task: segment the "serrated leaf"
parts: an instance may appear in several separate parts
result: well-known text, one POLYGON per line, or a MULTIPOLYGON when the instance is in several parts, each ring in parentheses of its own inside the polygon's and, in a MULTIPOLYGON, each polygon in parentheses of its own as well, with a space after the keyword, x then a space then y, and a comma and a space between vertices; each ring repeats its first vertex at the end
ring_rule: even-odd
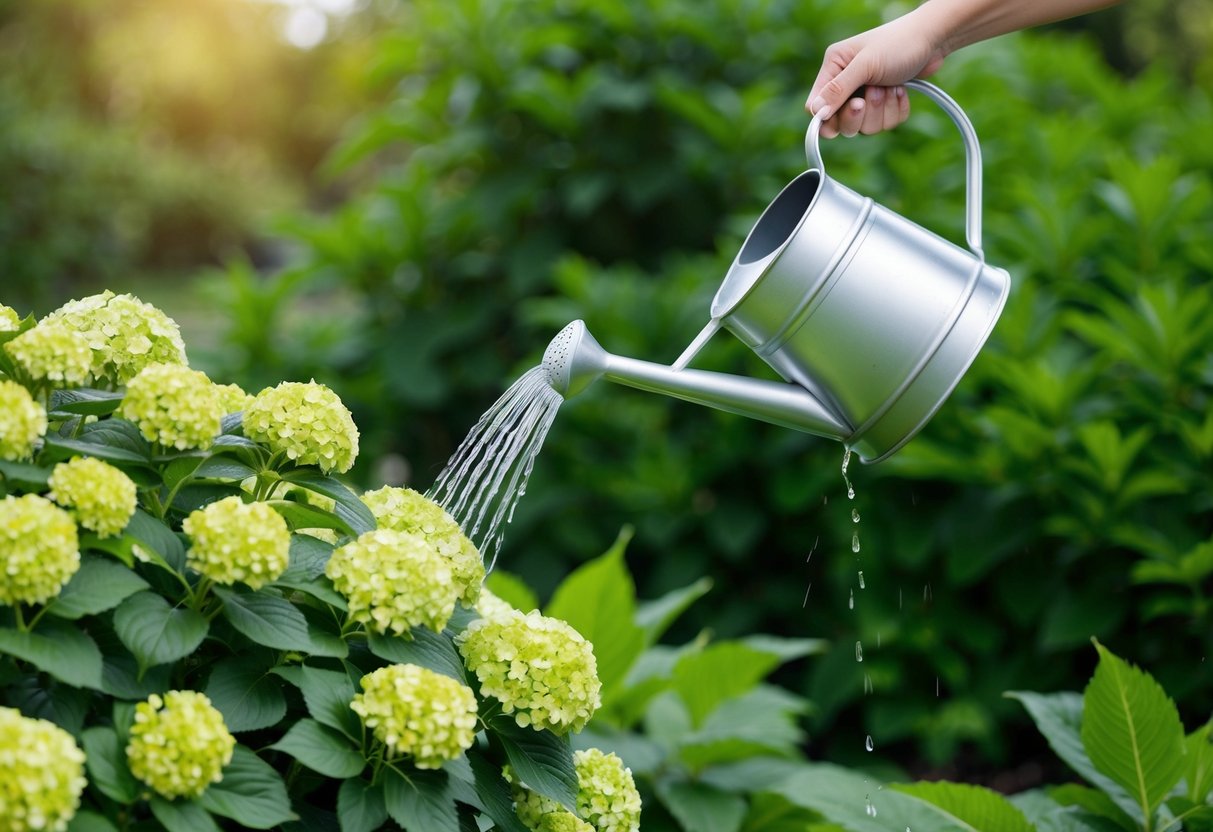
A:
POLYGON ((372 785, 362 780, 351 779, 343 782, 338 792, 337 803, 337 812, 342 832, 375 832, 388 821, 388 814, 385 804, 382 785, 372 785))
POLYGON ((348 526, 354 536, 377 529, 377 522, 374 515, 361 499, 343 483, 337 479, 310 468, 299 468, 282 474, 282 480, 329 497, 335 501, 334 513, 348 526))
POLYGON ((416 627, 410 633, 411 639, 402 636, 382 635, 372 632, 368 634, 368 646, 373 654, 386 661, 394 663, 412 663, 451 677, 462 683, 467 679, 462 659, 450 638, 444 634, 435 633, 423 627, 416 627))
POLYGON ((356 742, 361 742, 362 730, 360 718, 351 710, 350 705, 356 692, 353 682, 346 673, 318 669, 305 665, 300 670, 299 687, 303 694, 308 711, 315 720, 322 724, 335 729, 356 742))
POLYGON ((255 643, 276 649, 311 653, 320 655, 341 657, 345 655, 344 642, 340 642, 341 649, 334 651, 334 646, 313 637, 307 619, 289 600, 270 594, 264 590, 255 593, 215 587, 214 592, 224 603, 222 615, 235 629, 255 643))
POLYGON ((222 714, 229 730, 236 733, 267 728, 277 723, 285 716, 287 707, 281 686, 275 677, 266 671, 264 661, 237 658, 217 663, 203 691, 222 714))
POLYGON ((292 810, 284 782, 277 772, 248 748, 237 744, 230 764, 223 769, 223 779, 209 787, 198 799, 198 803, 209 812, 231 819, 246 827, 257 829, 268 829, 296 818, 292 810))
POLYGON ((894 784, 892 788, 930 803, 939 808, 950 817, 974 830, 998 830, 1002 832, 1033 832, 1033 827, 1022 812, 1001 795, 989 789, 975 785, 943 782, 922 782, 913 784, 894 784))
POLYGON ((738 832, 745 817, 747 808, 746 800, 742 796, 725 792, 706 784, 694 782, 672 782, 660 779, 657 784, 657 794, 661 801, 683 828, 695 832, 738 832))
POLYGON ((405 774, 398 769, 390 769, 384 780, 384 800, 388 815, 408 832, 460 832, 458 814, 447 783, 448 775, 442 771, 428 771, 412 770, 405 774))
POLYGON ((548 731, 537 731, 529 727, 519 727, 512 716, 499 714, 489 721, 492 737, 501 745, 516 776, 530 789, 559 803, 575 813, 578 782, 571 748, 567 740, 548 731))
POLYGON ((1112 800, 1106 793, 1091 787, 1074 783, 1070 783, 1048 789, 1048 796, 1060 806, 1075 806, 1088 813, 1107 819, 1126 832, 1136 832, 1138 827, 1134 819, 1112 800))
POLYGON ((98 558, 84 557, 78 570, 63 588, 60 593, 47 607, 47 613, 65 619, 72 620, 106 611, 119 605, 129 596, 148 588, 148 583, 124 565, 98 558))
POLYGON ((359 750, 353 748, 349 738, 314 720, 304 718, 295 723, 281 739, 269 747, 285 752, 309 768, 331 778, 346 779, 359 775, 366 766, 366 761, 359 750))
POLYGON ((1145 672, 1120 659, 1096 641, 1100 662, 1084 693, 1081 735, 1084 748, 1093 765, 1127 791, 1148 819, 1185 772, 1184 734, 1176 706, 1157 682, 1145 672))
POLYGON ((124 747, 114 729, 109 727, 94 727, 85 731, 81 737, 90 784, 94 786, 106 796, 120 804, 129 805, 139 799, 140 786, 128 768, 124 747))
POLYGON ((1187 736, 1185 743, 1187 754, 1187 768, 1185 776, 1188 787, 1188 797, 1196 803, 1206 803, 1213 785, 1213 723, 1207 723, 1187 736))
POLYGON ((686 704, 694 726, 700 726, 711 711, 727 699, 745 693, 751 689, 780 663, 779 657, 770 652, 755 649, 738 642, 717 642, 698 652, 685 655, 675 665, 672 677, 672 685, 686 704))
POLYGON ((169 801, 154 793, 149 801, 149 807, 156 819, 167 832, 219 832, 220 828, 208 812, 196 802, 185 800, 169 801))
POLYGON ((66 684, 91 689, 102 689, 102 655, 96 644, 89 635, 73 626, 52 619, 41 623, 36 632, 23 632, 0 627, 0 652, 28 662, 66 684))
POLYGON ((163 597, 154 592, 146 591, 129 596, 115 611, 113 617, 114 630, 122 642, 134 656, 142 669, 176 661, 193 653, 203 641, 209 629, 208 620, 191 608, 173 608, 163 597))

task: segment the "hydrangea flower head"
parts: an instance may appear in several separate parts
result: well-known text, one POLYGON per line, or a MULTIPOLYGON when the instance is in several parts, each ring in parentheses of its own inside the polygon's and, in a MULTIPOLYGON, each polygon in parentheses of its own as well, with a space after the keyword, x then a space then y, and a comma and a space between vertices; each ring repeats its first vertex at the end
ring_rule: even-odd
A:
POLYGON ((67 326, 56 322, 42 322, 4 344, 4 348, 16 363, 30 379, 39 382, 53 382, 60 386, 79 386, 88 379, 92 364, 92 351, 87 341, 81 334, 67 326))
POLYGON ((486 587, 482 587, 479 597, 476 602, 475 607, 476 612, 483 618, 490 619, 509 617, 516 609, 486 587))
POLYGON ((275 580, 287 569, 289 562, 290 532, 284 518, 268 504, 259 502, 245 503, 237 496, 229 496, 192 512, 183 522, 182 528, 193 544, 187 553, 187 565, 217 583, 226 586, 240 581, 255 589, 275 580))
POLYGON ((454 610, 456 595, 450 563, 420 536, 388 529, 378 529, 364 534, 334 551, 326 566, 325 574, 332 580, 335 587, 347 600, 350 617, 379 633, 405 634, 415 626, 425 626, 436 632, 442 632, 454 610))
POLYGON ((66 512, 41 496, 29 494, 21 496, 7 496, 0 503, 0 604, 13 605, 18 603, 43 604, 58 595, 62 587, 79 569, 80 559, 76 524, 66 512))
POLYGON ((0 332, 15 332, 20 328, 21 318, 14 309, 3 304, 0 304, 0 332))
POLYGON ((175 364, 150 364, 129 381, 124 399, 118 410, 119 415, 135 423, 145 438, 162 446, 180 450, 209 448, 221 429, 223 407, 212 383, 204 373, 175 364))
POLYGON ((76 813, 86 782, 84 771, 85 756, 71 735, 50 721, 25 717, 16 709, 0 706, 0 829, 13 832, 40 830, 63 832, 76 813))
POLYGON ((46 434, 48 423, 46 410, 35 401, 24 386, 10 380, 0 380, 0 459, 18 461, 30 458, 33 454, 35 443, 46 434))
POLYGON ((247 409, 255 398, 236 384, 215 384, 215 391, 219 398, 225 414, 241 412, 247 409))
POLYGON ((126 756, 132 774, 163 797, 171 799, 179 797, 196 798, 212 784, 221 781, 223 768, 231 761, 236 742, 224 723, 223 717, 204 694, 192 691, 169 691, 162 696, 154 694, 136 706, 126 756))
POLYGON ((538 730, 549 729, 558 734, 582 730, 601 703, 599 681, 592 646, 566 622, 534 612, 525 615, 516 609, 510 615, 473 621, 456 640, 467 667, 478 676, 482 693, 498 700, 507 714, 512 714, 520 726, 530 726, 538 730))
POLYGON ((574 752, 574 763, 578 779, 577 814, 573 815, 556 802, 531 790, 517 780, 507 768, 505 775, 511 785, 517 817, 530 829, 538 831, 564 829, 592 832, 640 832, 641 800, 631 773, 618 756, 592 748, 574 752))
POLYGON ((148 366, 156 363, 182 365, 187 363, 184 344, 177 324, 160 310, 128 294, 117 295, 108 290, 101 294, 69 302, 48 316, 45 321, 58 321, 82 334, 92 350, 92 372, 95 377, 106 379, 116 385, 126 384, 148 366))
POLYGON ((356 694, 350 706, 379 741, 385 743, 391 755, 410 755, 417 768, 430 769, 439 768, 444 762, 459 757, 474 743, 477 721, 477 704, 473 691, 457 680, 413 664, 397 664, 379 668, 361 679, 362 693, 356 694))
POLYGON ((344 473, 352 467, 359 451, 359 433, 351 415, 338 396, 327 386, 312 381, 308 383, 284 382, 275 387, 262 390, 245 410, 243 420, 245 436, 267 445, 275 452, 281 452, 294 462, 304 465, 316 464, 326 473, 333 471, 344 473))
POLYGON ((386 486, 377 490, 364 493, 361 498, 375 516, 379 528, 387 528, 421 535, 451 562, 455 582, 459 590, 459 598, 467 607, 474 607, 479 596, 486 572, 479 551, 463 533, 458 524, 440 505, 413 489, 386 486))
POLYGON ((93 531, 103 538, 119 534, 126 526, 134 513, 137 503, 137 486, 125 473, 101 460, 89 457, 78 457, 55 466, 49 479, 49 498, 63 507, 71 509, 80 525, 93 531))

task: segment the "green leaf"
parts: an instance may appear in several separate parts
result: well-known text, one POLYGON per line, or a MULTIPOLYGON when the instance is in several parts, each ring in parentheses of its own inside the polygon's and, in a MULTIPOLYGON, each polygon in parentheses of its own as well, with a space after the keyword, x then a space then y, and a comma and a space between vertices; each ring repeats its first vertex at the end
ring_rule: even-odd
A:
POLYGON ((311 468, 300 468, 282 473, 282 480, 332 498, 335 502, 334 513, 348 526, 354 536, 377 529, 377 522, 374 515, 361 499, 343 483, 334 477, 324 475, 311 468))
POLYGON ((373 654, 391 663, 412 663, 451 677, 462 683, 467 679, 462 659, 450 638, 444 634, 435 633, 423 627, 417 627, 410 631, 411 640, 403 636, 383 635, 372 632, 368 634, 368 646, 373 654))
POLYGON ((304 665, 300 674, 299 685, 309 713, 319 723, 335 729, 356 742, 360 742, 362 737, 362 726, 358 715, 349 707, 355 694, 354 684, 346 673, 318 669, 304 665))
POLYGON ((296 533, 292 534, 289 552, 289 565, 282 577, 291 580, 313 580, 323 575, 326 566, 335 548, 332 544, 323 541, 309 535, 296 533))
POLYGON ((660 779, 657 784, 657 794, 661 801, 683 828, 689 832, 739 832, 747 810, 746 800, 740 795, 726 793, 706 784, 694 782, 672 782, 660 779))
POLYGON ((346 649, 343 642, 339 642, 339 649, 335 650, 328 643, 313 639, 307 619, 290 601, 263 590, 255 593, 215 587, 214 591, 223 602, 223 616, 238 631, 255 643, 280 650, 307 652, 317 655, 343 657, 346 649))
POLYGON ((167 832, 219 832, 220 828, 208 812, 197 802, 186 800, 169 801, 158 795, 153 794, 149 801, 149 806, 155 818, 167 832))
POLYGON ((223 771, 223 779, 209 787, 198 799, 198 803, 209 812, 231 819, 246 827, 257 829, 268 829, 296 818, 291 808, 285 785, 278 773, 249 749, 237 744, 232 760, 223 771))
POLYGON ((121 418, 112 417, 102 421, 84 426, 78 438, 68 438, 49 433, 45 438, 45 448, 50 458, 57 459, 66 459, 78 454, 94 457, 121 465, 151 466, 151 448, 134 424, 121 418))
POLYGON ((285 716, 287 707, 280 683, 275 677, 266 671, 266 662, 251 658, 234 658, 217 663, 203 691, 222 714, 228 729, 234 733, 263 729, 276 724, 285 716))
POLYGON ((102 679, 102 655, 96 644, 88 634, 74 626, 52 619, 41 623, 36 632, 20 632, 12 629, 0 628, 0 652, 28 662, 62 682, 77 687, 101 689, 102 679))
POLYGON ((534 791, 559 803, 575 813, 578 782, 571 748, 567 740, 548 731, 537 731, 529 727, 520 727, 511 715, 498 714, 489 721, 491 737, 499 742, 507 757, 510 766, 519 779, 534 791))
POLYGON ((255 476, 258 472, 249 466, 237 461, 221 457, 212 456, 205 459, 193 474, 194 480, 229 482, 240 482, 255 476))
POLYGON ((499 569, 495 569, 485 578, 485 587, 507 603, 525 613, 539 608, 538 598, 522 578, 499 569))
POLYGON ((114 801, 126 805, 134 804, 139 798, 141 787, 129 770, 124 747, 115 730, 110 727, 94 727, 85 731, 81 737, 90 784, 114 801))
POLYGON ((1084 708, 1081 732, 1083 745, 1094 766, 1126 790, 1140 807, 1144 816, 1148 819, 1185 772, 1184 734, 1175 704, 1153 678, 1138 668, 1123 661, 1096 641, 1100 662, 1084 693, 1084 708))
POLYGON ((82 558, 79 570, 63 588, 59 595, 48 604, 47 612, 60 618, 72 620, 106 611, 117 606, 134 593, 147 589, 149 584, 129 568, 115 562, 87 556, 82 558))
POLYGON ((170 664, 161 665, 142 672, 136 659, 118 644, 108 648, 103 656, 102 691, 106 694, 120 699, 135 700, 146 699, 151 693, 163 693, 170 688, 171 676, 174 666, 170 664))
POLYGON ((52 469, 29 464, 4 460, 0 460, 0 475, 10 490, 15 489, 30 492, 41 493, 47 491, 49 478, 52 469))
POLYGON ((124 531, 124 535, 134 538, 142 548, 158 556, 172 569, 180 573, 185 570, 185 548, 180 538, 171 531, 165 523, 140 509, 136 510, 124 531))
POLYGON ((75 736, 81 735, 94 698, 90 691, 45 678, 38 673, 25 673, 19 675, 16 681, 9 684, 5 692, 5 705, 19 709, 25 716, 49 720, 75 736))
POLYGON ((679 694, 687 706, 695 726, 701 725, 708 714, 726 699, 745 693, 751 689, 780 663, 779 656, 764 650, 757 650, 738 642, 718 642, 707 647, 702 651, 685 655, 675 665, 671 685, 679 694))
POLYGON ((1048 796, 1060 806, 1075 806, 1091 814, 1107 819, 1126 832, 1136 832, 1138 826, 1131 816, 1115 803, 1110 796, 1096 789, 1076 783, 1070 783, 1048 789, 1048 796))
POLYGON ((192 608, 173 608, 163 597, 154 592, 146 591, 130 596, 114 612, 113 621, 115 633, 135 657, 142 669, 178 660, 192 654, 206 637, 209 627, 207 620, 192 608))
POLYGON ((352 535, 353 531, 347 522, 335 514, 316 507, 289 500, 267 500, 265 503, 281 514, 292 531, 299 529, 332 529, 341 534, 352 535))
POLYGON ((367 764, 360 751, 352 747, 349 738, 314 720, 305 718, 297 721, 281 739, 269 747, 285 752, 309 768, 331 778, 346 779, 359 775, 367 764))
POLYGON ((1185 775, 1188 787, 1188 797, 1196 803, 1206 803, 1213 786, 1213 737, 1211 733, 1213 722, 1210 722, 1188 735, 1185 741, 1187 753, 1187 770, 1185 775))
POLYGON ((647 646, 655 644, 673 622, 697 600, 707 594, 713 583, 710 578, 704 577, 685 587, 668 592, 660 598, 650 601, 640 603, 636 609, 635 621, 645 632, 647 646))
POLYGON ((604 696, 609 695, 623 679, 646 645, 645 631, 634 622, 636 611, 635 588, 624 561, 624 552, 632 534, 631 527, 625 527, 612 547, 603 555, 582 565, 568 576, 557 588, 545 611, 546 615, 565 621, 592 644, 604 696))
POLYGON ((111 391, 87 388, 77 388, 75 389, 57 389, 52 391, 49 414, 51 419, 61 419, 71 415, 98 416, 108 415, 116 410, 121 403, 125 394, 119 391, 111 391))
POLYGON ((501 768, 478 754, 469 751, 467 755, 474 776, 473 787, 485 814, 491 819, 499 832, 526 832, 526 828, 519 819, 515 810, 513 798, 508 784, 504 779, 501 768))
POLYGON ((447 782, 448 776, 446 772, 412 770, 406 775, 398 769, 388 769, 384 784, 384 799, 388 814, 408 832, 460 832, 457 810, 447 782))
POLYGON ((375 832, 388 821, 388 814, 385 804, 382 784, 373 786, 365 781, 357 779, 350 779, 341 784, 337 798, 337 812, 342 832, 375 832))
POLYGON ((975 830, 997 829, 1001 832, 1033 832, 1033 827, 1022 812, 1001 795, 989 789, 974 785, 944 782, 922 782, 913 784, 894 784, 892 788, 930 803, 944 811, 951 818, 975 830))
POLYGON ((67 826, 67 832, 118 832, 117 827, 104 816, 88 810, 83 810, 76 813, 67 826))

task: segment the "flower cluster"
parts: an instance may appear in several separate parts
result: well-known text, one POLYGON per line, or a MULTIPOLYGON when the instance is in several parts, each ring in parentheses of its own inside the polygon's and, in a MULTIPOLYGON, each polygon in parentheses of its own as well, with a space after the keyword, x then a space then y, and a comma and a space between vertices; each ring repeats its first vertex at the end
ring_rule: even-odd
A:
POLYGON ((533 792, 507 772, 515 804, 516 813, 525 826, 537 831, 564 829, 591 832, 638 832, 640 827, 641 800, 631 772, 617 755, 592 748, 573 752, 578 784, 575 816, 555 801, 533 792))
POLYGON ((15 709, 0 706, 0 828, 7 831, 46 830, 62 832, 77 812, 86 782, 84 771, 85 756, 70 734, 47 720, 27 718, 15 709))
POLYGON ((16 461, 27 459, 32 456, 36 442, 45 435, 48 425, 47 414, 43 407, 34 400, 26 388, 12 381, 0 380, 0 459, 16 461))
POLYGON ((204 373, 175 364, 150 364, 129 381, 119 414, 135 423, 144 437, 165 447, 181 450, 209 448, 221 429, 223 407, 212 383, 204 373))
POLYGON ((0 304, 0 332, 15 332, 20 328, 21 318, 15 310, 3 304, 0 304))
POLYGON ((42 604, 58 595, 62 587, 79 569, 80 559, 76 524, 67 513, 43 497, 31 493, 20 497, 9 496, 0 501, 0 603, 14 605, 18 603, 42 604))
POLYGON ((410 755, 417 768, 428 769, 439 768, 444 762, 457 758, 474 743, 477 723, 477 704, 473 691, 459 681, 419 666, 410 664, 397 664, 379 668, 361 678, 363 693, 355 695, 350 707, 393 755, 410 755))
POLYGON ((419 534, 441 554, 450 560, 459 598, 467 607, 473 607, 478 599, 486 572, 479 551, 464 534, 455 520, 439 505, 414 489, 386 486, 377 490, 364 493, 362 499, 376 517, 378 527, 419 534))
POLYGON ((502 704, 504 712, 513 715, 520 726, 531 726, 537 730, 549 729, 559 734, 583 729, 601 703, 599 681, 592 646, 566 622, 540 615, 536 610, 526 615, 516 610, 509 615, 473 621, 456 640, 468 669, 476 674, 483 694, 494 697, 502 704))
POLYGON ((62 387, 82 385, 88 378, 91 370, 93 354, 88 342, 80 333, 65 325, 54 322, 44 322, 19 335, 5 344, 4 348, 27 376, 35 382, 53 382, 62 387))
POLYGON ((108 291, 70 302, 49 315, 44 322, 60 322, 82 334, 92 350, 92 374, 99 379, 105 379, 116 385, 126 384, 148 366, 157 363, 186 365, 185 349, 177 324, 160 310, 128 294, 117 295, 108 291))
POLYGON ((188 565, 217 584, 231 585, 239 581, 256 590, 278 578, 289 565, 290 532, 284 518, 269 505, 260 502, 244 503, 239 496, 229 496, 191 513, 183 522, 182 528, 193 544, 186 555, 188 565))
POLYGON ((286 382, 259 392, 244 411, 243 423, 245 435, 252 440, 266 444, 276 453, 282 453, 300 465, 316 464, 326 473, 334 470, 343 473, 350 469, 357 457, 359 448, 359 433, 349 411, 334 392, 326 386, 313 381, 309 383, 286 382))
POLYGON ((137 704, 126 755, 132 774, 159 794, 169 799, 200 796, 211 784, 222 780, 222 769, 231 761, 236 741, 227 729, 221 714, 204 694, 192 691, 169 691, 162 696, 153 694, 144 702, 137 704))
POLYGON ((126 527, 137 506, 137 486, 125 473, 103 461, 89 457, 78 457, 55 466, 49 479, 49 498, 63 507, 71 509, 80 525, 95 532, 102 538, 117 535, 126 527))
POLYGON ((481 618, 490 619, 508 618, 511 614, 515 612, 515 608, 486 587, 482 587, 481 591, 475 605, 475 609, 481 618))
POLYGON ((417 626, 425 626, 436 632, 442 632, 454 610, 455 596, 450 563, 420 536, 388 529, 381 529, 368 532, 334 551, 324 570, 339 592, 347 599, 350 617, 382 634, 390 631, 402 635, 417 626))
POLYGON ((241 412, 247 409, 255 398, 236 384, 216 384, 213 389, 219 399, 225 414, 241 412))

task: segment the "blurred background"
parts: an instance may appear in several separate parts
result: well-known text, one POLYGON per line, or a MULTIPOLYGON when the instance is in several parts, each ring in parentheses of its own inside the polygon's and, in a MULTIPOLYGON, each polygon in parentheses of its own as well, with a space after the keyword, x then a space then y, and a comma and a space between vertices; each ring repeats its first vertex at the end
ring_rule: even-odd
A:
MULTIPOLYGON (((835 0, 0 0, 0 302, 39 314, 102 289, 134 292, 180 321, 194 366, 247 388, 312 377, 335 388, 354 412, 364 438, 355 484, 428 486, 478 415, 529 366, 564 323, 579 317, 612 353, 670 362, 704 324, 714 290, 760 210, 803 166, 804 100, 826 45, 910 8, 907 4, 835 0)), ((498 563, 545 594, 573 567, 607 548, 625 524, 636 528, 627 556, 643 598, 708 576, 716 589, 679 621, 675 637, 763 633, 829 639, 829 652, 782 667, 775 680, 809 700, 807 757, 1020 789, 1058 774, 1010 690, 1081 690, 1095 662, 1091 636, 1153 673, 1175 697, 1189 726, 1209 718, 1213 519, 1213 0, 1139 0, 1080 20, 979 45, 952 56, 935 79, 970 113, 985 152, 985 253, 1013 274, 1014 292, 990 343, 951 400, 912 445, 876 468, 851 467, 856 499, 847 500, 839 445, 620 387, 599 384, 562 407, 498 563)), ((831 142, 822 149, 835 179, 956 240, 963 222, 962 146, 947 117, 917 99, 912 119, 894 134, 831 142)), ((759 361, 726 335, 713 339, 696 366, 765 375, 759 361)))

